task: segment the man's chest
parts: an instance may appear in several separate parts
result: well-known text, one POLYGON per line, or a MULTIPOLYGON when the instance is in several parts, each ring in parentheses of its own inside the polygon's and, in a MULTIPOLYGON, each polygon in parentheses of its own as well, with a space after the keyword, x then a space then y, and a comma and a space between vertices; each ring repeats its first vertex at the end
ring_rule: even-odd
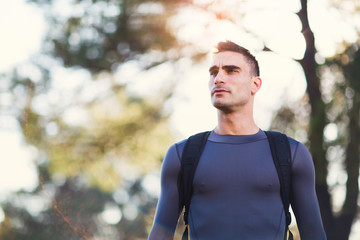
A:
POLYGON ((265 140, 264 143, 250 144, 223 144, 213 143, 207 144, 197 167, 194 178, 194 194, 225 194, 229 193, 248 194, 267 193, 271 194, 275 193, 279 194, 280 186, 277 172, 273 161, 268 143, 265 140))

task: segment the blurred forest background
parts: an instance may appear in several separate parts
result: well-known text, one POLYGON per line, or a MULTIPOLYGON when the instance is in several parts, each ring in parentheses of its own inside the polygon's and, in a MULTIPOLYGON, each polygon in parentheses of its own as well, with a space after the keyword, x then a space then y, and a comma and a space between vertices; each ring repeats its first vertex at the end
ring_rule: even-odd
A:
MULTIPOLYGON (((275 59, 285 59, 289 65, 278 65, 276 74, 282 75, 289 66, 297 66, 305 90, 295 89, 302 96, 292 101, 282 98, 270 115, 260 115, 259 120, 267 119, 270 124, 262 127, 282 131, 306 144, 312 153, 317 175, 316 187, 328 240, 360 239, 359 207, 360 87, 360 3, 356 0, 289 1, 265 0, 240 1, 212 0, 30 0, 25 3, 40 9, 46 22, 45 33, 40 50, 24 61, 0 73, 0 108, 2 131, 7 128, 5 117, 14 118, 30 151, 37 175, 36 186, 31 189, 21 189, 1 196, 0 239, 7 240, 91 240, 146 239, 151 226, 159 191, 159 170, 166 150, 176 140, 188 136, 174 127, 173 121, 191 124, 195 117, 190 113, 173 115, 180 97, 176 93, 197 94, 198 83, 188 83, 187 88, 180 84, 196 69, 201 69, 206 82, 208 53, 218 40, 233 40, 249 48, 259 56, 260 67, 275 59), (328 33, 333 42, 326 45, 328 37, 320 32, 328 33), (323 21, 315 21, 319 15, 323 21)), ((295 91, 294 76, 285 76, 289 88, 281 90, 295 91)), ((2 164, 12 161, 12 157, 7 155, 2 164)), ((193 127, 189 134, 199 129, 193 127)), ((8 148, 3 144, 0 149, 8 148)))

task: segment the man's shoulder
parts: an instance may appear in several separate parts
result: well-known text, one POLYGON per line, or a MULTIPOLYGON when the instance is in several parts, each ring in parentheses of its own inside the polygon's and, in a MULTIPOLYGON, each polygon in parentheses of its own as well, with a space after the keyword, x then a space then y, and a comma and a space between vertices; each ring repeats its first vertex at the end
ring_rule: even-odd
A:
POLYGON ((301 154, 306 153, 308 153, 308 150, 306 146, 301 142, 292 137, 291 137, 286 134, 282 132, 280 132, 286 135, 288 140, 291 152, 292 158, 293 159, 297 152, 301 152, 301 154))
POLYGON ((182 139, 184 140, 181 140, 172 144, 169 148, 167 152, 167 155, 171 155, 173 156, 175 155, 179 157, 177 158, 181 158, 182 153, 186 143, 187 139, 182 139))
POLYGON ((192 135, 188 136, 188 137, 181 140, 172 145, 171 147, 175 148, 178 153, 181 159, 182 153, 189 138, 198 134, 208 133, 210 132, 197 132, 199 133, 195 133, 192 135))
POLYGON ((288 140, 289 140, 289 144, 292 151, 294 151, 299 148, 307 149, 307 148, 304 143, 301 142, 291 137, 287 136, 288 140))
POLYGON ((175 143, 174 146, 179 152, 183 152, 182 151, 185 146, 188 139, 187 137, 186 139, 184 139, 175 143))
POLYGON ((297 147, 298 144, 301 144, 299 141, 289 136, 287 136, 291 149, 293 147, 297 147))
POLYGON ((307 159, 312 160, 311 155, 308 149, 305 144, 293 138, 288 136, 289 143, 291 151, 292 161, 293 162, 294 162, 296 158, 301 158, 302 160, 307 159))

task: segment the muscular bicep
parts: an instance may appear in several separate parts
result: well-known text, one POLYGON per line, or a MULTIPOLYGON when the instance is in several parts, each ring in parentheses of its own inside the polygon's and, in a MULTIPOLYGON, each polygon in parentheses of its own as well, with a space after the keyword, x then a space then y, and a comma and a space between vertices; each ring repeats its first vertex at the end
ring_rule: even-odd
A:
POLYGON ((174 145, 169 148, 162 165, 161 174, 161 190, 160 197, 158 202, 153 226, 150 234, 149 239, 172 239, 176 228, 177 222, 179 216, 178 203, 178 193, 177 182, 178 176, 180 169, 180 163, 179 156, 177 152, 176 145, 174 145))
POLYGON ((300 234, 302 239, 320 239, 318 240, 326 239, 320 214, 319 206, 315 190, 315 172, 313 162, 310 154, 306 147, 302 144, 298 143, 295 150, 292 168, 292 182, 291 205, 295 215, 300 234))

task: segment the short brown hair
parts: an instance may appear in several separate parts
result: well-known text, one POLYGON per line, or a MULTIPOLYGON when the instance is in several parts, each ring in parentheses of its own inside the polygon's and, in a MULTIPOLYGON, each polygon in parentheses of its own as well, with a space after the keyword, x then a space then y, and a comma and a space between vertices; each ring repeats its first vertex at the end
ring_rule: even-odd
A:
POLYGON ((258 62, 255 57, 251 54, 249 50, 243 47, 238 45, 231 41, 227 40, 226 42, 219 42, 216 47, 217 51, 216 50, 215 54, 222 52, 228 51, 235 52, 242 54, 247 60, 247 61, 251 66, 253 75, 260 76, 260 72, 258 62))

